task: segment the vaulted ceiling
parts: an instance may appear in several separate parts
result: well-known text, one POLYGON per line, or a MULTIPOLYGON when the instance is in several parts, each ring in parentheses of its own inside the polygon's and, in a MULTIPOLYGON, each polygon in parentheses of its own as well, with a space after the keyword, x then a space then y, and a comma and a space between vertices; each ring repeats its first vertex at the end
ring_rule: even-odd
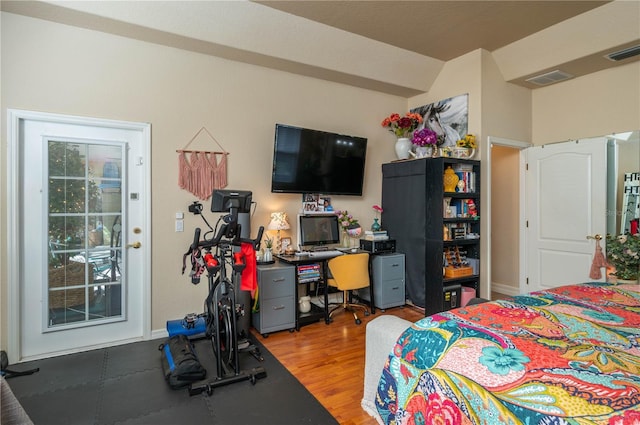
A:
POLYGON ((505 80, 531 88, 541 87, 528 81, 531 77, 557 70, 575 77, 640 60, 640 55, 616 61, 604 57, 609 53, 640 46, 640 0, 599 1, 595 0, 516 1, 313 1, 58 1, 3 1, 2 10, 160 44, 407 97, 428 91, 445 62, 478 49, 490 51, 505 80))

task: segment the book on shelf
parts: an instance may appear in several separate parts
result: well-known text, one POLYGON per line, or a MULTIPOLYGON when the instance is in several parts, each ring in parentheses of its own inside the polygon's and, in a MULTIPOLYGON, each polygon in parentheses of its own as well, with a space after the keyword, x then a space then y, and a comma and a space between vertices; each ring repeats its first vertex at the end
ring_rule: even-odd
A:
POLYGON ((298 279, 298 283, 303 284, 301 283, 305 283, 316 282, 320 280, 320 277, 316 277, 312 278, 300 278, 298 279))
POLYGON ((320 264, 316 263, 311 263, 313 264, 309 264, 301 265, 297 266, 298 271, 311 270, 319 270, 320 268, 320 264))
POLYGON ((460 181, 464 182, 464 186, 461 192, 466 193, 472 193, 476 191, 476 174, 473 170, 473 166, 470 164, 457 164, 453 167, 455 172, 459 178, 460 181))

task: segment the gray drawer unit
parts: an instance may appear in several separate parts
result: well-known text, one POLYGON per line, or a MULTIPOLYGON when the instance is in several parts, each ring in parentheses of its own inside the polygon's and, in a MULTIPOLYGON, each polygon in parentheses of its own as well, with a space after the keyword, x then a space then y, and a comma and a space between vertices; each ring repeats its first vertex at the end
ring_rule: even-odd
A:
POLYGON ((261 265, 257 267, 258 292, 260 308, 258 312, 252 313, 252 324, 255 329, 265 337, 268 333, 287 329, 291 330, 295 329, 296 324, 295 317, 296 313, 295 294, 295 267, 290 265, 285 265, 277 263, 272 265, 261 265))
MULTIPOLYGON (((381 309, 401 306, 405 304, 405 258, 404 254, 396 253, 388 254, 372 255, 371 266, 374 293, 375 307, 381 309)), ((359 290, 359 297, 370 302, 369 288, 359 290)))

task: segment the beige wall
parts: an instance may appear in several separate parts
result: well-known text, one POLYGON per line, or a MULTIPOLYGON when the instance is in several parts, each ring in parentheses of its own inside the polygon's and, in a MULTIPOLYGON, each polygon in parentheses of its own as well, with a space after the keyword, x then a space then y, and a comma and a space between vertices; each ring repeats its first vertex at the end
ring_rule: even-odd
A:
MULTIPOLYGON (((334 208, 348 210, 368 226, 375 215, 371 205, 380 204, 381 164, 394 159, 394 136, 379 125, 390 112, 406 110, 407 100, 402 98, 179 50, 10 14, 2 13, 2 124, 6 129, 6 108, 12 108, 152 123, 152 228, 144 230, 152 232, 152 330, 164 329, 166 320, 182 317, 186 312, 201 312, 207 285, 194 286, 180 272, 183 254, 192 239, 192 228, 204 225, 200 218, 188 214, 187 207, 196 198, 177 186, 177 149, 182 148, 202 126, 206 126, 230 154, 229 159, 229 188, 253 190, 257 208, 252 220, 253 235, 260 225, 267 225, 270 212, 278 210, 295 216, 301 205, 301 195, 270 194, 270 185, 274 127, 277 122, 368 137, 364 195, 360 197, 334 196, 334 208), (174 218, 177 211, 186 212, 184 233, 174 233, 174 218)), ((7 264, 6 215, 6 187, 2 184, 1 265, 7 264)), ((2 312, 1 345, 6 346, 7 271, 2 265, 2 312)), ((216 150, 213 142, 204 137, 197 140, 189 147, 216 150)), ((6 132, 2 132, 2 165, 6 164, 6 132)))
MULTIPOLYGON (((489 136, 531 140, 538 143, 640 128, 638 63, 531 92, 504 82, 489 53, 479 50, 447 62, 428 94, 409 99, 374 92, 91 31, 15 15, 2 13, 1 123, 6 129, 6 109, 13 108, 152 123, 152 136, 152 238, 152 330, 164 329, 165 321, 202 308, 206 285, 193 286, 180 273, 182 255, 191 239, 190 229, 203 224, 197 217, 185 216, 185 233, 174 233, 174 214, 184 210, 195 198, 177 187, 176 149, 183 147, 202 126, 206 126, 229 152, 229 188, 253 190, 257 207, 251 226, 267 225, 269 213, 276 210, 295 215, 300 206, 300 196, 270 194, 270 174, 274 124, 278 122, 331 131, 343 132, 369 138, 364 197, 334 197, 334 207, 351 211, 367 226, 374 216, 371 206, 380 202, 381 164, 394 159, 393 136, 379 125, 387 114, 469 92, 469 131, 479 136, 482 158, 489 148, 482 142, 489 136)), ((0 186, 2 205, 0 209, 1 346, 6 346, 7 262, 8 258, 6 234, 7 188, 0 186)), ((2 131, 1 164, 7 164, 6 131, 2 131)), ((209 149, 212 143, 204 139, 194 142, 191 147, 209 149)), ((483 238, 483 251, 488 250, 490 238, 483 238)), ((3 166, 2 181, 7 177, 3 166)))
POLYGON ((533 112, 532 142, 536 145, 553 142, 601 136, 613 133, 640 129, 640 61, 578 78, 544 88, 537 89, 532 92, 533 112))

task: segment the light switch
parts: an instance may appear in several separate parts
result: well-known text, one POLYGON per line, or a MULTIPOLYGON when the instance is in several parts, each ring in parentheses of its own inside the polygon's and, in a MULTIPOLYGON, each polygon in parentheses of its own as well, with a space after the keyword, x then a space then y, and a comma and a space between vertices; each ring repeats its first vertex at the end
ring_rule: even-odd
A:
POLYGON ((177 220, 181 220, 184 219, 184 213, 182 212, 176 212, 175 217, 177 220))
POLYGON ((183 232, 184 230, 184 221, 182 220, 176 220, 175 223, 175 231, 178 232, 183 232))

